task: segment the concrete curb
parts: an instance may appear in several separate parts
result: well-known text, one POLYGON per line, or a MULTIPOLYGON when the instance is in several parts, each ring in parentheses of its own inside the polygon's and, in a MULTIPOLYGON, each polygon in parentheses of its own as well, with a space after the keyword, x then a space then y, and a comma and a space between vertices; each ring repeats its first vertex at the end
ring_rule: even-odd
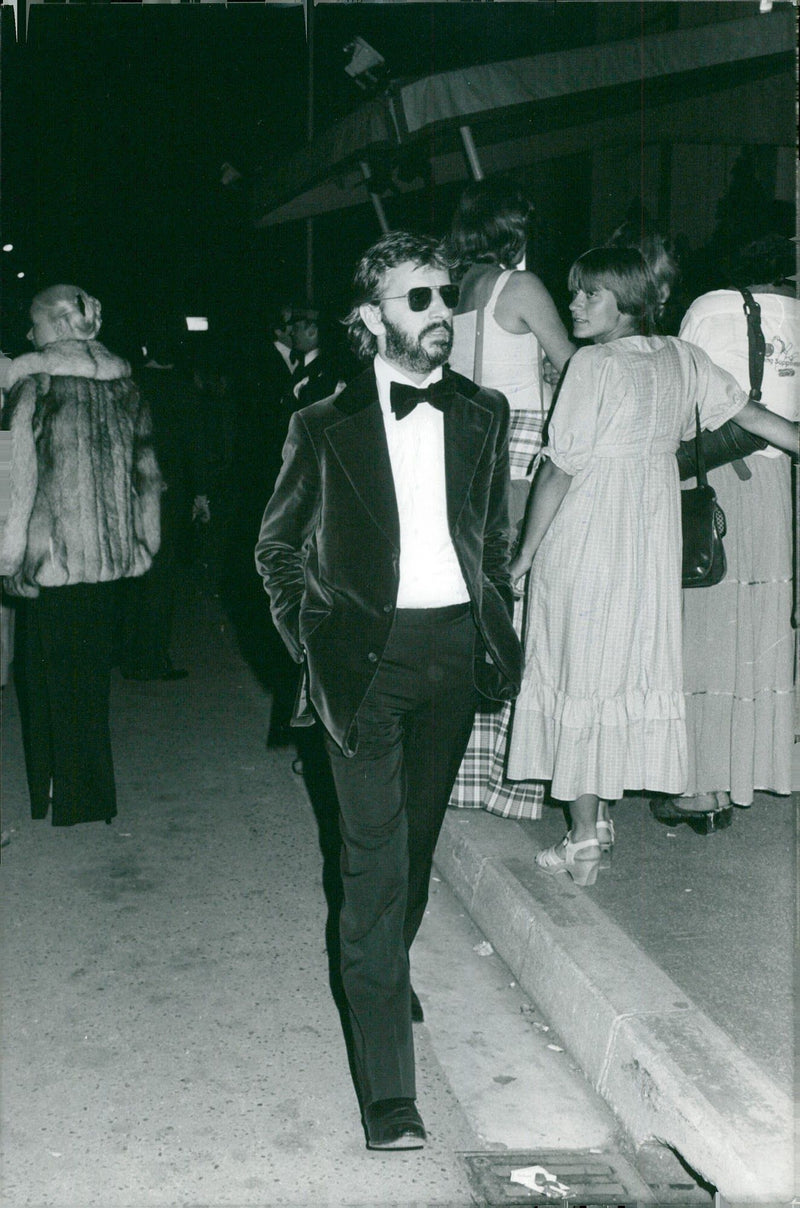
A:
POLYGON ((789 1203, 793 1195, 792 1103, 744 1052, 591 900, 590 892, 576 888, 568 877, 546 877, 534 869, 535 846, 517 823, 493 817, 482 811, 449 811, 446 816, 436 853, 436 866, 523 988, 549 1018, 594 1087, 610 1105, 637 1144, 653 1137, 670 1145, 729 1200, 757 1204, 789 1203))

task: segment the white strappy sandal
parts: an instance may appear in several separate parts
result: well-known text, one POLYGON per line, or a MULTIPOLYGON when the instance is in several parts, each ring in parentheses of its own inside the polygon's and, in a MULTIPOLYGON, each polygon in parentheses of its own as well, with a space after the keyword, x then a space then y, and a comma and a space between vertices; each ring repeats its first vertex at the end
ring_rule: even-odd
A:
POLYGON ((600 863, 600 844, 596 838, 573 843, 570 830, 561 842, 536 854, 536 865, 550 875, 567 872, 575 883, 580 886, 589 886, 595 884, 600 863))

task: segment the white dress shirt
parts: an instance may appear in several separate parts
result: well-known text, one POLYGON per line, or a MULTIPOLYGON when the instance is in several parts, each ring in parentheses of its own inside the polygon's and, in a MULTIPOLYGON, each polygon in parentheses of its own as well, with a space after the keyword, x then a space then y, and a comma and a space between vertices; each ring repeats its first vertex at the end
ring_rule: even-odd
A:
MULTIPOLYGON (((469 595, 450 535, 447 516, 443 413, 426 402, 418 404, 410 414, 399 421, 391 411, 390 390, 392 380, 411 385, 418 385, 378 354, 374 364, 396 495, 400 524, 400 569, 397 608, 433 608, 468 602, 469 595)), ((420 384, 423 388, 441 379, 442 370, 439 366, 420 384)))
POLYGON ((292 361, 293 349, 278 339, 273 341, 274 346, 284 361, 289 371, 293 372, 294 368, 292 361))

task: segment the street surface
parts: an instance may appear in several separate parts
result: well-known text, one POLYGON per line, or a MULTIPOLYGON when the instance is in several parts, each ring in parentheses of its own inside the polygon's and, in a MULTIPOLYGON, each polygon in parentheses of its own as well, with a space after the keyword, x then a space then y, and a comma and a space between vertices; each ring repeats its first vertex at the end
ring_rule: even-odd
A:
POLYGON ((565 1149, 603 1154, 623 1143, 617 1124, 560 1044, 557 1026, 534 1007, 442 881, 434 879, 429 910, 413 953, 413 977, 427 1020, 416 1028, 419 1105, 430 1135, 425 1151, 390 1155, 367 1152, 336 1005, 330 989, 320 834, 303 780, 292 768, 293 751, 265 748, 268 701, 241 659, 221 611, 193 585, 182 604, 173 657, 192 674, 180 683, 134 683, 114 678, 112 712, 120 812, 114 824, 57 829, 29 817, 13 685, 3 692, 3 826, 11 838, 2 854, 4 1007, 2 1029, 2 1203, 9 1208, 128 1208, 194 1206, 459 1206, 486 1202, 471 1189, 464 1154, 565 1149))

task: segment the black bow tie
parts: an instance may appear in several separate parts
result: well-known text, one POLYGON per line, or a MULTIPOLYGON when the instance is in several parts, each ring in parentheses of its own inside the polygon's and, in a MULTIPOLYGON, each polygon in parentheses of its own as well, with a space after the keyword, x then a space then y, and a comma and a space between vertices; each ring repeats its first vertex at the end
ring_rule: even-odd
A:
POLYGON ((441 380, 424 388, 419 388, 395 381, 391 381, 390 396, 391 409, 399 421, 411 413, 417 404, 424 401, 442 411, 446 409, 455 393, 455 387, 451 378, 444 374, 441 380))

